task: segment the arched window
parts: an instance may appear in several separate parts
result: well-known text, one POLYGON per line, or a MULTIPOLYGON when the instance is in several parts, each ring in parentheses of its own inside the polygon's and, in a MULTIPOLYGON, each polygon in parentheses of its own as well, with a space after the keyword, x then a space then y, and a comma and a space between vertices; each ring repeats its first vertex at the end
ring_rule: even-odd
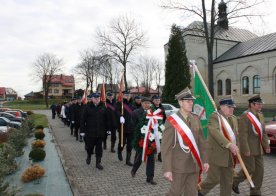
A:
POLYGON ((217 83, 217 94, 218 96, 222 95, 223 89, 222 84, 222 80, 218 80, 217 83))
POLYGON ((231 79, 226 79, 226 95, 231 95, 231 79))
POLYGON ((245 94, 249 94, 249 78, 246 76, 245 75, 242 79, 242 93, 245 94))
POLYGON ((255 75, 253 78, 253 93, 255 94, 259 94, 260 92, 260 76, 259 75, 255 75))

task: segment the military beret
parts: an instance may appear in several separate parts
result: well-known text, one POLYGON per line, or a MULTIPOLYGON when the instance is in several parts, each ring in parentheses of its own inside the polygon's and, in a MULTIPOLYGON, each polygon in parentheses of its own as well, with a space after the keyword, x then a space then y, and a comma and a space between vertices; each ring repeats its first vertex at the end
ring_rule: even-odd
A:
POLYGON ((248 100, 249 103, 264 103, 260 96, 261 95, 256 95, 254 96, 249 99, 248 100))
POLYGON ((178 100, 192 100, 197 99, 193 96, 192 95, 190 90, 187 86, 186 88, 177 94, 175 95, 175 99, 178 100))

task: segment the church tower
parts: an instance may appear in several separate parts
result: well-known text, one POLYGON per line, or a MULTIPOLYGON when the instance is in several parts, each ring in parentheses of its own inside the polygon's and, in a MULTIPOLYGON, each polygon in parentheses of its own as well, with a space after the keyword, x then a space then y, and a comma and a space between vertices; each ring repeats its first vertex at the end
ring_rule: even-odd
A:
POLYGON ((218 14, 218 18, 217 25, 222 28, 227 29, 228 29, 228 23, 227 12, 227 8, 226 3, 222 0, 221 1, 218 6, 219 13, 218 14))

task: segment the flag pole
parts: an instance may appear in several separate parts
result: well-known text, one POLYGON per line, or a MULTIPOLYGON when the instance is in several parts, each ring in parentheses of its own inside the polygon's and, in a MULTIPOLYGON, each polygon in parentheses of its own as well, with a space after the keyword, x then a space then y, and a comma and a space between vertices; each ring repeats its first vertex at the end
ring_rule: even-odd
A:
MULTIPOLYGON (((204 87, 206 91, 208 96, 212 103, 216 111, 217 111, 217 108, 215 103, 205 83, 196 65, 195 66, 195 61, 190 61, 194 70, 198 75, 200 80, 204 87)), ((237 157, 244 173, 246 177, 252 188, 254 188, 255 187, 250 175, 249 174, 247 169, 243 161, 239 152, 237 152, 237 157)), ((231 140, 231 136, 230 138, 227 131, 226 133, 227 137, 228 137, 230 142, 233 143, 232 138, 231 140)))
MULTIPOLYGON (((119 96, 121 99, 121 116, 125 115, 124 114, 124 110, 123 99, 122 89, 123 91, 123 84, 124 72, 122 72, 122 75, 120 83, 120 89, 119 96)), ((123 140, 124 124, 125 123, 121 123, 121 127, 120 131, 121 135, 121 146, 123 149, 123 144, 124 144, 123 140)))

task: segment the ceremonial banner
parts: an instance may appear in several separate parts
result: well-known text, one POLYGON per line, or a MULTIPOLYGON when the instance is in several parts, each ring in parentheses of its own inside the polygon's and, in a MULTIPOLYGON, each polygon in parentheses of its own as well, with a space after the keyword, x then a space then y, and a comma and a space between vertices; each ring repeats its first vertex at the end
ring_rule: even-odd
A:
POLYGON ((207 125, 210 115, 216 110, 213 105, 208 95, 208 93, 205 89, 204 84, 202 80, 202 78, 195 64, 193 64, 194 72, 194 95, 196 98, 196 100, 194 100, 194 109, 193 107, 194 113, 196 113, 200 118, 201 124, 203 128, 204 136, 206 139, 208 135, 207 126, 207 125))

